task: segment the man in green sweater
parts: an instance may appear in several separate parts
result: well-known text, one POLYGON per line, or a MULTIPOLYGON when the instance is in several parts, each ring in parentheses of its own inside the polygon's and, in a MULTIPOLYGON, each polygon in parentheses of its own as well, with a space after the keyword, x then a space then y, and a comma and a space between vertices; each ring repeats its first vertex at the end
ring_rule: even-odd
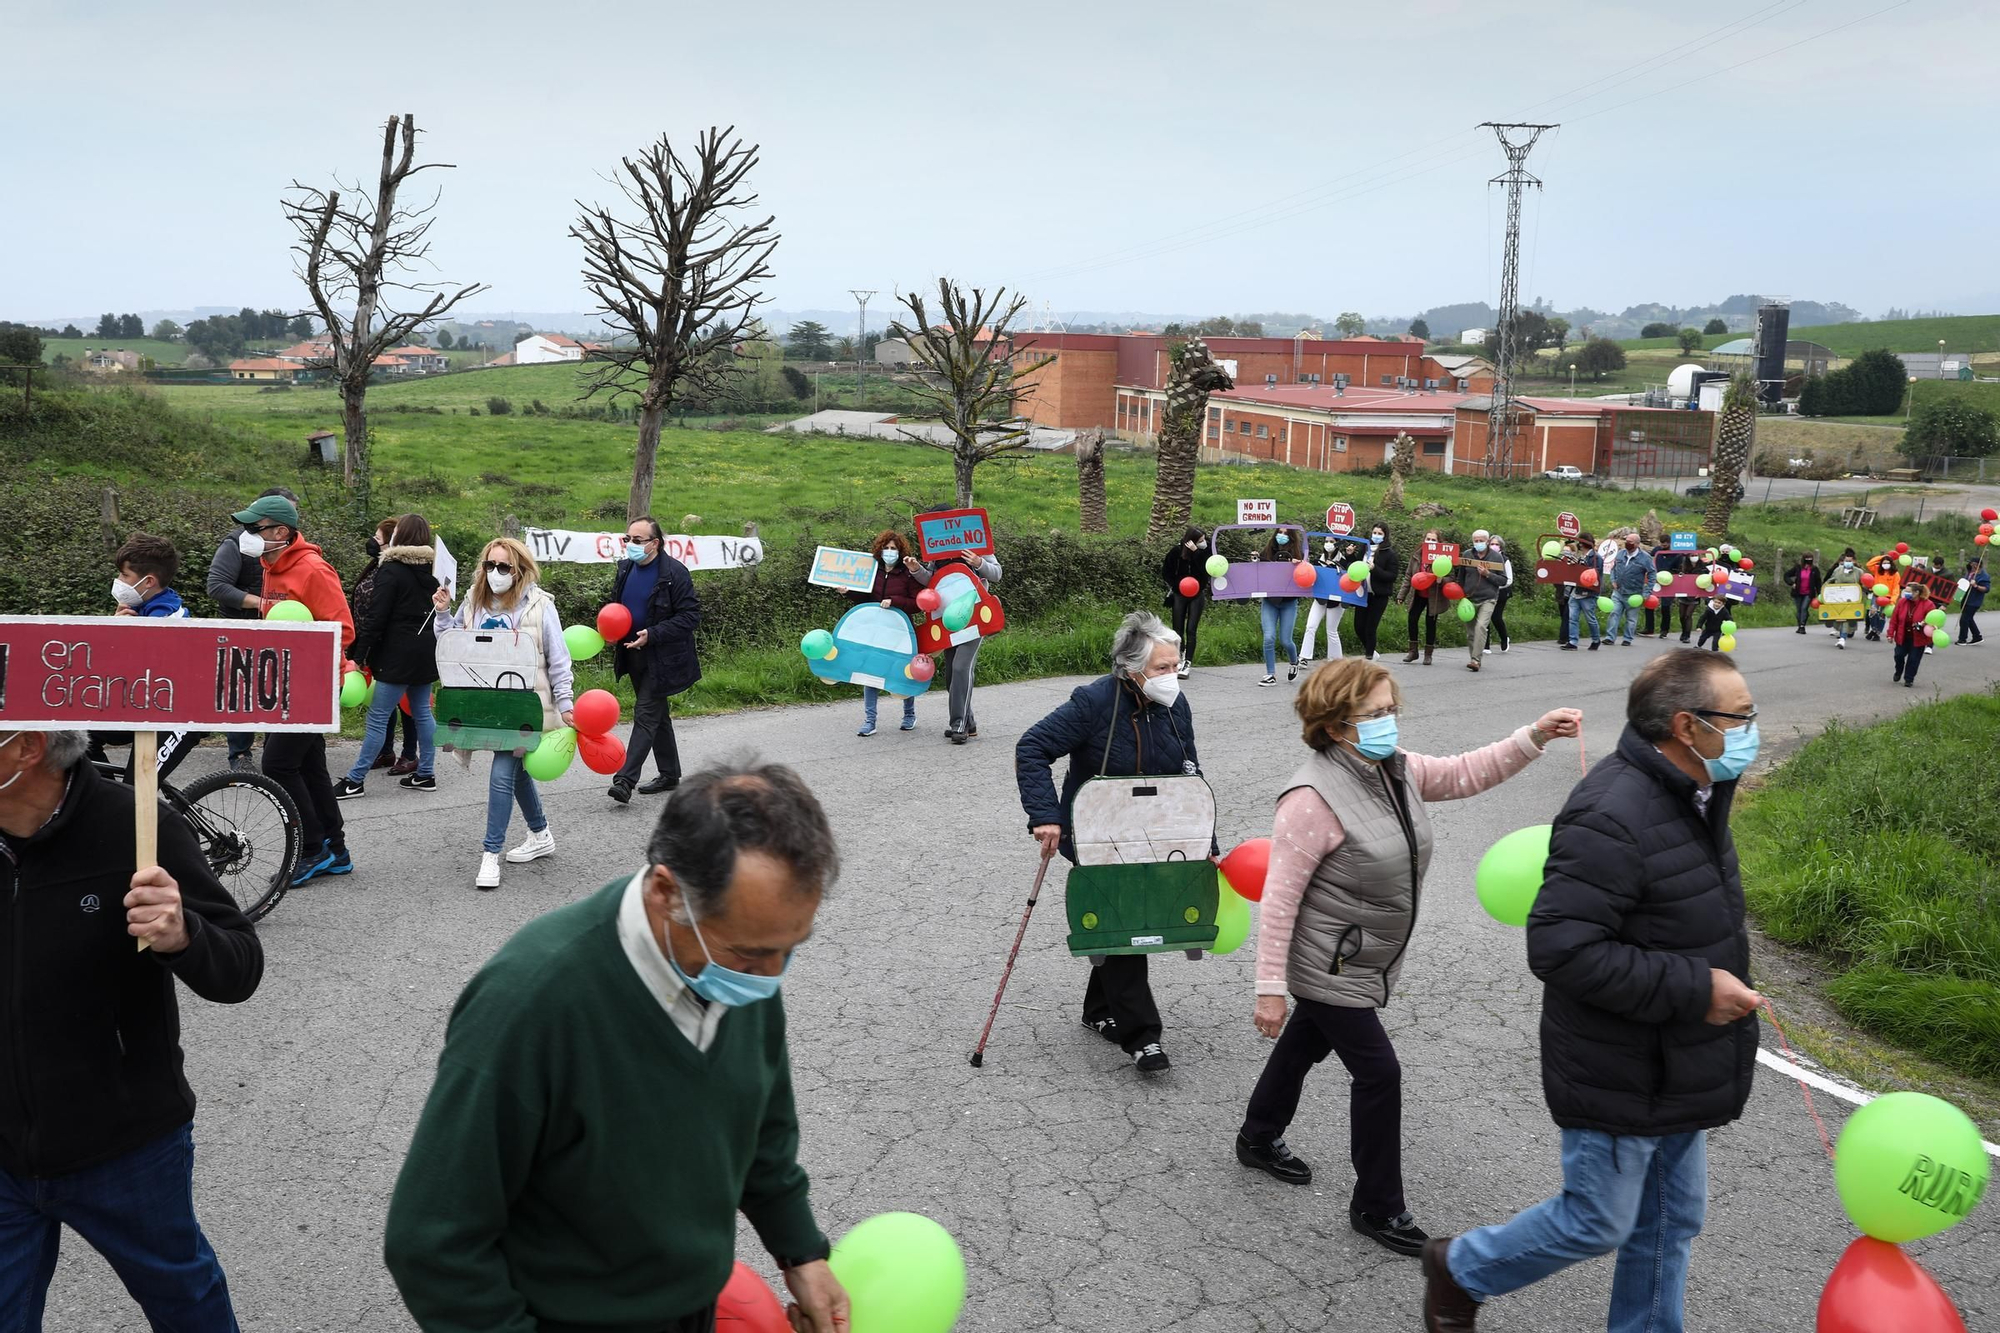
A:
POLYGON ((384 1258, 413 1317, 430 1333, 708 1333, 734 1262, 737 1211, 745 1214, 783 1271, 796 1327, 808 1333, 846 1333, 849 1301, 826 1263, 830 1245, 812 1219, 798 1138, 779 984, 794 949, 810 935, 823 892, 838 874, 837 852, 821 806, 792 769, 769 765, 707 769, 684 782, 663 809, 640 872, 525 925, 473 978, 455 1006, 434 1085, 393 1195, 384 1258))

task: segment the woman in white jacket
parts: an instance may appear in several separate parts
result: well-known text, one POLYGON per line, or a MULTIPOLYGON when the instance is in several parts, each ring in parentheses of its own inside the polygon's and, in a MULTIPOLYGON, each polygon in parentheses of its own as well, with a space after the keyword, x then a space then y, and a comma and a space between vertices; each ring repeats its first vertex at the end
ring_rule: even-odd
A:
MULTIPOLYGON (((434 631, 440 635, 455 629, 502 629, 520 632, 537 645, 539 663, 534 687, 543 705, 543 731, 573 724, 573 668, 557 610, 550 596, 538 587, 539 567, 528 549, 516 539, 502 537, 489 542, 470 578, 468 594, 457 613, 451 612, 448 594, 441 588, 434 594, 434 631)), ((522 759, 507 751, 494 751, 489 781, 486 832, 475 887, 488 891, 500 886, 500 856, 514 805, 518 804, 528 828, 528 838, 505 854, 510 863, 526 863, 551 854, 555 846, 535 781, 524 771, 522 759)))

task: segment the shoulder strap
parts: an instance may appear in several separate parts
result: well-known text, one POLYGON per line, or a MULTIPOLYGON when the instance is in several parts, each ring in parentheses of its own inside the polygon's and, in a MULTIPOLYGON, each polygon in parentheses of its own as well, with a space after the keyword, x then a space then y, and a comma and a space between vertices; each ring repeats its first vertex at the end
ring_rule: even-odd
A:
POLYGON ((1101 758, 1098 776, 1105 776, 1108 765, 1109 752, 1114 738, 1119 697, 1122 692, 1122 686, 1115 674, 1112 678, 1114 691, 1111 709, 1111 722, 1107 729, 1105 745, 1101 758))

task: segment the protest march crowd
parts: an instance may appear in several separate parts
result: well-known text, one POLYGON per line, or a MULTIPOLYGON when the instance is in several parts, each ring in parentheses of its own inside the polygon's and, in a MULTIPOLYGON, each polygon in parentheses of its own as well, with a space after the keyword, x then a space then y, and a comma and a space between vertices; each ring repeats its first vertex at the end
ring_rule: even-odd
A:
MULTIPOLYGON (((1293 681, 1302 746, 1243 896, 1258 901, 1248 1019, 1272 1047, 1233 1136, 1242 1167, 1290 1186, 1316 1179, 1285 1141, 1312 1069, 1337 1054, 1349 1080, 1353 1230, 1422 1266, 1424 1327, 1471 1330, 1483 1304, 1592 1256, 1617 1255, 1607 1328, 1676 1331, 1707 1198, 1706 1133, 1742 1115, 1759 1040, 1730 804, 1759 747, 1756 700, 1734 661, 1732 606, 1755 594, 1741 552, 1574 531, 1525 549, 1481 528, 1462 549, 1433 530, 1399 554, 1382 523, 1323 534, 1269 522, 1186 532, 1162 554, 1163 611, 1125 614, 1111 643, 1110 668, 1017 738, 1015 768, 1025 826, 1044 858, 1069 862, 1073 955, 1090 959, 1080 1021, 1150 1076, 1172 1067, 1147 971, 1151 952, 1214 949, 1252 940, 1218 844, 1187 681, 1212 601, 1257 600, 1265 687, 1293 681), (1514 649, 1505 611, 1525 579, 1552 586, 1563 652, 1680 636, 1632 676, 1622 737, 1573 789, 1531 865, 1519 920, 1542 992, 1541 1057, 1549 1112, 1560 1129, 1561 1192, 1504 1222, 1449 1238, 1426 1233, 1404 1189, 1400 1057, 1381 1021, 1412 943, 1442 804, 1490 791, 1582 726, 1578 710, 1557 706, 1478 749, 1435 757, 1400 748, 1405 696, 1377 638, 1391 605, 1405 606, 1409 647, 1396 667, 1433 665, 1440 618, 1464 623, 1470 673, 1514 649), (1160 906, 1165 924, 1099 918, 1160 906)), ((341 666, 369 682, 359 755, 336 777, 319 731, 226 733, 227 763, 282 785, 302 829, 293 889, 362 871, 341 808, 395 783, 408 800, 437 790, 438 751, 491 753, 476 890, 558 848, 523 733, 595 743, 612 719, 576 688, 577 646, 606 647, 635 701, 629 738, 588 749, 615 802, 665 795, 639 870, 526 925, 480 969, 455 1005, 434 1081, 388 1213, 384 1258, 411 1314, 426 1330, 703 1330, 729 1326, 906 1333, 951 1327, 965 1292, 957 1250, 913 1270, 932 1233, 877 1218, 859 1228, 936 1299, 918 1313, 865 1321, 870 1265, 842 1259, 813 1220, 793 1098, 780 985, 840 867, 826 812, 791 768, 745 761, 683 771, 670 702, 701 679, 696 584, 650 516, 629 522, 593 637, 564 626, 527 545, 495 536, 459 576, 422 514, 385 519, 350 585, 309 538, 295 495, 276 487, 248 503, 209 564, 205 588, 228 617, 338 625, 341 666), (792 1301, 786 1308, 733 1256, 739 1211, 775 1259, 792 1301)), ((0 855, 13 885, 0 952, 0 1327, 38 1329, 65 1224, 102 1253, 156 1329, 235 1330, 227 1281, 193 1209, 195 1094, 183 1073, 175 980, 217 1004, 249 1001, 264 971, 260 940, 177 818, 160 818, 156 859, 134 863, 135 792, 93 764, 121 736, 25 725, 0 738, 0 855), (125 911, 57 911, 78 895, 125 911)), ((861 688, 860 739, 876 736, 882 694, 899 696, 904 733, 941 668, 947 744, 978 738, 973 687, 980 641, 1003 627, 1001 564, 981 511, 950 511, 816 561, 814 582, 845 594, 847 612, 800 644, 816 677, 861 688)), ((1956 603, 1956 643, 1977 645, 1988 572, 1897 547, 1863 562, 1851 548, 1824 569, 1808 554, 1779 576, 1803 636, 1816 612, 1838 647, 1887 638, 1898 682, 1911 686, 1956 603)), ((173 545, 138 533, 113 556, 116 616, 185 621, 173 545)), ((164 774, 193 749, 184 736, 160 761, 164 774)))

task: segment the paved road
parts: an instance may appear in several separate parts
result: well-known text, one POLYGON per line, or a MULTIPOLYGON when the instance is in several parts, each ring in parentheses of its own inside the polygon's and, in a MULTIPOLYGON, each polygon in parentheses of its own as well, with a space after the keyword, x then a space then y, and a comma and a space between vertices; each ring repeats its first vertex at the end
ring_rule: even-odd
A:
MULTIPOLYGON (((964 749, 941 744, 940 699, 920 701, 921 730, 857 740, 858 701, 684 723, 683 752, 696 762, 749 746, 799 766, 830 806, 847 873, 787 981, 804 1141, 819 1214, 831 1234, 880 1210, 911 1209, 941 1219, 963 1242, 972 1278, 964 1330, 1366 1330, 1416 1325, 1419 1271, 1348 1230, 1344 1086, 1336 1068, 1312 1082, 1289 1142, 1320 1170, 1312 1189, 1289 1188, 1238 1167, 1229 1144, 1268 1046, 1251 1028, 1251 957, 1154 962, 1174 1070, 1149 1081, 1078 1023, 1086 967, 1064 951, 1059 884, 1037 912, 983 1071, 967 1065, 1036 861, 1014 795, 1011 742, 1075 683, 1055 680, 981 690, 982 736, 964 749)), ((499 893, 472 891, 485 783, 447 763, 436 795, 377 790, 348 807, 358 874, 290 897, 266 924, 267 978, 251 1004, 183 1006, 190 1076, 200 1095, 198 1202, 249 1329, 387 1331, 410 1327, 378 1258, 386 1201, 428 1085, 449 1006, 469 974, 520 923, 634 869, 656 803, 616 808, 581 768, 556 784, 549 802, 559 855, 510 873, 499 893)), ((1580 771, 1577 745, 1563 741, 1503 789, 1435 812, 1438 840, 1424 913, 1388 1023, 1405 1061, 1407 1180, 1419 1221, 1441 1234, 1504 1218, 1557 1185, 1556 1137, 1540 1096, 1535 1037, 1538 987, 1524 965, 1521 933, 1485 919, 1470 892, 1475 859, 1501 833, 1550 818, 1580 771)), ((1807 1329, 1820 1286, 1851 1234, 1796 1086, 1761 1068, 1746 1119, 1713 1138, 1710 1223, 1698 1245, 1690 1298, 1695 1328, 1807 1329)), ((1482 744, 1558 703, 1581 706, 1592 760, 1613 747, 1627 681, 1653 646, 1568 654, 1529 644, 1472 678, 1449 651, 1432 668, 1402 667, 1410 748, 1436 753, 1482 744)), ((1834 649, 1824 635, 1750 630, 1741 644, 1774 747, 1818 728, 1831 712, 1862 722, 1942 691, 1984 687, 2000 669, 2000 649, 1951 649, 1930 659, 1920 692, 1890 686, 1887 648, 1834 649)), ((1272 803, 1301 754, 1288 688, 1257 689, 1250 666, 1199 671, 1188 687, 1226 844, 1268 831, 1272 803)), ((1953 1232, 1912 1247, 1979 1328, 2000 1322, 2000 1206, 1991 1204, 1953 1232)), ((1493 1305, 1483 1329, 1544 1330, 1600 1327, 1612 1266, 1599 1260, 1493 1305)), ((49 1329, 142 1329, 108 1269, 71 1236, 51 1299, 49 1329)), ((1820 1098, 1832 1129, 1848 1108, 1820 1098)))

